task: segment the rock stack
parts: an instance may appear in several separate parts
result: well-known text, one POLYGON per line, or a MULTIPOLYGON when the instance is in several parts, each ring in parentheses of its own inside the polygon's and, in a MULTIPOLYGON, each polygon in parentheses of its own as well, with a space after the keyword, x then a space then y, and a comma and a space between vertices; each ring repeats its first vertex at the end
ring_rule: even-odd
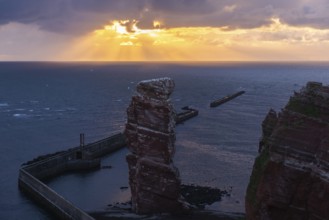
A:
POLYGON ((272 109, 263 122, 263 135, 260 145, 260 154, 256 159, 247 192, 246 199, 246 215, 248 220, 320 220, 329 219, 329 124, 329 87, 315 82, 309 82, 306 87, 291 97, 286 107, 277 115, 272 109))
POLYGON ((149 80, 140 82, 137 86, 137 94, 133 96, 130 105, 127 110, 127 122, 125 132, 128 147, 130 151, 126 158, 129 169, 129 181, 132 197, 132 207, 135 212, 139 214, 158 213, 168 212, 166 213, 178 212, 182 210, 183 204, 180 193, 180 181, 178 169, 173 165, 172 158, 175 152, 175 134, 174 130, 175 124, 175 113, 169 98, 174 89, 174 81, 169 78, 161 78, 159 79, 149 80))

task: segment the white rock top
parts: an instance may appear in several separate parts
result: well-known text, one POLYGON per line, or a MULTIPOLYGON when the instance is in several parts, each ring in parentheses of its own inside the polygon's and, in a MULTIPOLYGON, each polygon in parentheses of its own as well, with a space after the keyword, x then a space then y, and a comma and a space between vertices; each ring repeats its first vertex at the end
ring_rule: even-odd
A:
POLYGON ((152 98, 157 99, 164 100, 168 99, 171 94, 174 90, 175 85, 174 81, 170 78, 168 77, 165 77, 161 78, 147 80, 143 80, 137 84, 137 89, 136 89, 139 94, 143 96, 152 98))
POLYGON ((160 78, 153 79, 143 80, 138 83, 149 83, 163 81, 169 81, 173 80, 169 77, 164 77, 160 78))

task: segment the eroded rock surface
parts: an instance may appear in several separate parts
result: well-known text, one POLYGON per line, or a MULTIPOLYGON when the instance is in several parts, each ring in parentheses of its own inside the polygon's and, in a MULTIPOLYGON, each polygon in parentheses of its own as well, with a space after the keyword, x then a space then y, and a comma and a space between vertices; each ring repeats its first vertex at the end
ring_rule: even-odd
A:
POLYGON ((329 86, 324 86, 320 83, 311 82, 298 93, 296 93, 290 99, 286 107, 278 114, 271 110, 263 122, 263 136, 260 142, 260 154, 256 159, 247 192, 246 199, 246 214, 248 220, 270 219, 275 220, 320 220, 329 219, 329 122, 329 86))
POLYGON ((161 79, 149 80, 140 82, 137 86, 137 94, 133 96, 130 105, 127 110, 127 122, 125 130, 125 134, 127 138, 127 143, 130 153, 126 158, 128 163, 129 171, 129 183, 131 188, 132 200, 132 207, 135 212, 139 214, 170 212, 180 212, 184 206, 180 192, 180 186, 181 182, 177 168, 173 165, 172 158, 175 152, 175 134, 174 130, 175 124, 175 113, 169 98, 174 89, 174 81, 169 78, 159 78, 161 79))

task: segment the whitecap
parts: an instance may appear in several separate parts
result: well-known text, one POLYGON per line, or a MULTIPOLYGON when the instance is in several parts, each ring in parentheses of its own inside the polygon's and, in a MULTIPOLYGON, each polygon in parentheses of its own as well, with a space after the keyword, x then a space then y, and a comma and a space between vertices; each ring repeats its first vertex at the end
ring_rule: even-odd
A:
POLYGON ((26 114, 21 114, 15 113, 17 114, 13 114, 14 117, 19 118, 26 118, 29 116, 26 114))
POLYGON ((50 109, 51 108, 47 107, 43 109, 49 111, 50 109))
POLYGON ((10 105, 7 103, 0 103, 0 107, 6 107, 10 105))

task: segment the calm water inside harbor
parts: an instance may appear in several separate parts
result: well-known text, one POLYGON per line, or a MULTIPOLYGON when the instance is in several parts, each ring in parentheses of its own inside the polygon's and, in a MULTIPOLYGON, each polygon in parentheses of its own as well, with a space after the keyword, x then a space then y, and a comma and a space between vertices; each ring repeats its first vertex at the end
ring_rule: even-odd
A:
MULTIPOLYGON (((85 133, 87 143, 104 138, 112 134, 124 130, 126 111, 137 82, 141 80, 167 76, 175 79, 176 87, 171 99, 177 111, 182 107, 188 105, 199 110, 199 116, 177 127, 176 153, 174 162, 179 169, 183 183, 214 187, 231 190, 231 196, 206 208, 229 212, 244 212, 244 196, 261 135, 261 123, 270 108, 279 111, 287 102, 290 96, 309 81, 319 81, 329 85, 329 63, 153 63, 0 63, 0 187, 0 219, 50 219, 51 216, 18 190, 17 182, 18 170, 21 164, 40 155, 67 149, 79 145, 79 133, 85 133), (215 99, 241 90, 247 91, 243 95, 216 108, 210 108, 209 103, 215 99)), ((125 161, 127 150, 123 149, 103 159, 102 165, 110 165, 113 169, 101 169, 97 171, 69 174, 47 181, 49 186, 82 209, 88 211, 103 210, 109 204, 129 201, 130 191, 119 188, 128 186, 128 171, 125 161)))

